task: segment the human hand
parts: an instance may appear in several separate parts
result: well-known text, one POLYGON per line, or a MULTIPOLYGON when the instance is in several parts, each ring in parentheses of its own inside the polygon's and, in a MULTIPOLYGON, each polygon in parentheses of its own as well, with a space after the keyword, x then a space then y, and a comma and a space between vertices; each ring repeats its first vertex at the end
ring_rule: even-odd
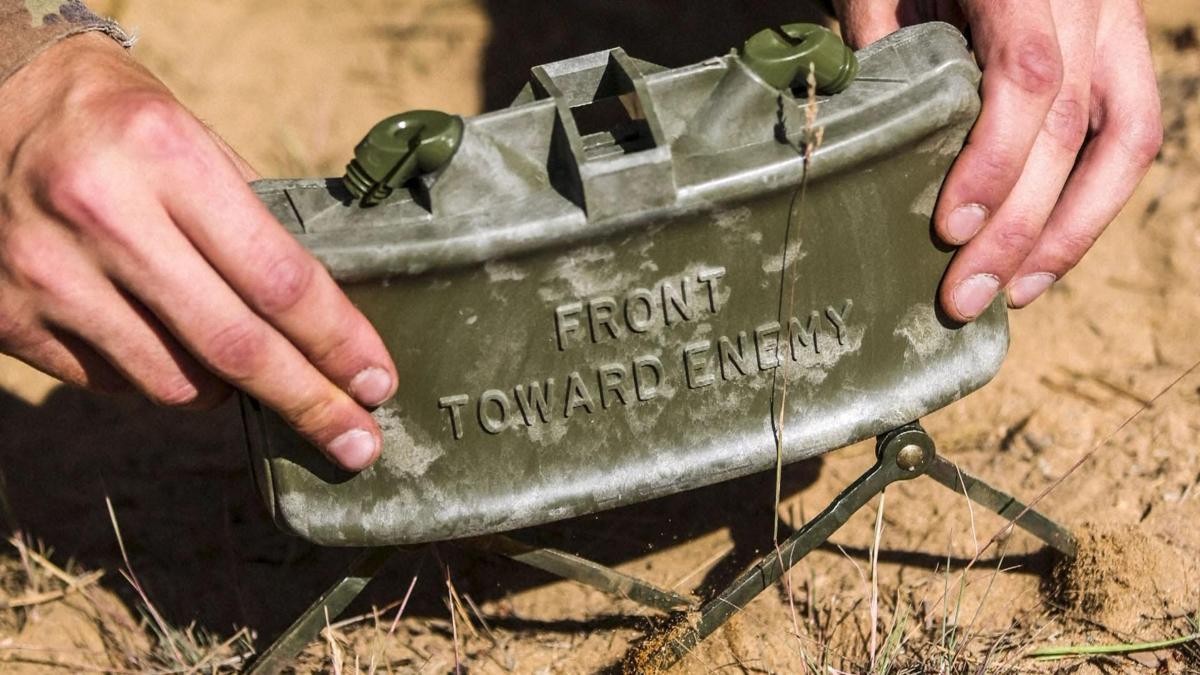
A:
POLYGON ((341 467, 358 471, 374 461, 381 447, 380 431, 365 407, 380 404, 395 392, 396 369, 379 336, 316 260, 274 220, 245 183, 256 174, 172 97, 170 92, 107 37, 87 33, 57 43, 0 86, 0 349, 69 383, 105 390, 137 389, 163 406, 210 407, 225 399, 236 386, 272 408, 341 467))
POLYGON ((860 48, 908 24, 937 19, 970 29, 974 51, 983 72, 982 111, 942 189, 934 215, 935 230, 946 243, 961 246, 943 280, 939 299, 949 317, 966 322, 978 316, 1003 287, 1010 307, 1019 308, 1029 304, 1075 266, 1123 206, 1157 154, 1162 141, 1160 106, 1142 10, 1138 0, 842 0, 836 3, 847 43, 860 48))

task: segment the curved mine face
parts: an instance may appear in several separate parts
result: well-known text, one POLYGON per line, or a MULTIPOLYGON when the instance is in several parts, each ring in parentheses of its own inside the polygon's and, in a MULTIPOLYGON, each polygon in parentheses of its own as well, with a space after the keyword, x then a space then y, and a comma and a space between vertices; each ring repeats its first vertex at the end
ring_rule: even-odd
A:
POLYGON ((376 411, 386 443, 380 463, 357 475, 337 471, 269 412, 246 405, 257 474, 279 524, 314 541, 342 545, 406 544, 502 531, 597 511, 716 482, 772 467, 779 453, 788 463, 889 431, 952 402, 991 379, 1004 355, 1008 335, 1002 303, 967 327, 948 324, 936 313, 936 290, 952 253, 936 246, 929 233, 933 199, 978 110, 977 72, 956 30, 927 24, 901 32, 860 53, 861 78, 841 93, 811 103, 767 85, 732 55, 669 71, 612 50, 536 68, 532 83, 510 108, 466 120, 459 150, 440 172, 412 181, 376 206, 363 209, 332 181, 264 181, 254 185, 265 202, 328 267, 384 338, 403 382, 395 398, 376 411), (639 121, 640 142, 575 110, 607 97, 622 100, 619 118, 639 121))

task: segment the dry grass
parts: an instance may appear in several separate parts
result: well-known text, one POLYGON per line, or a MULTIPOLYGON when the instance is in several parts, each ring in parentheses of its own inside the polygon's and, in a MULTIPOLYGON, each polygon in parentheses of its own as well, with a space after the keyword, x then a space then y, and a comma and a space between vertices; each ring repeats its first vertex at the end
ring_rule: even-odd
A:
MULTIPOLYGON (((194 626, 176 627, 167 623, 145 594, 129 566, 120 572, 143 600, 135 609, 141 619, 136 619, 112 593, 98 586, 103 571, 85 571, 69 560, 61 566, 53 562, 54 552, 20 534, 8 539, 17 559, 0 558, 0 627, 13 636, 0 642, 0 662, 5 672, 41 672, 45 671, 127 673, 238 673, 252 653, 253 634, 244 627, 227 638, 220 638, 194 626)), ((113 522, 119 545, 123 546, 114 516, 113 522)))

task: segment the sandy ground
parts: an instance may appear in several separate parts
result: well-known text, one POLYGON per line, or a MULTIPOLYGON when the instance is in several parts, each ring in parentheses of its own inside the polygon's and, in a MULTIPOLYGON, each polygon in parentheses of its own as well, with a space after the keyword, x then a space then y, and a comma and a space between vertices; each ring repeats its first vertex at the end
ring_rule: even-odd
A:
MULTIPOLYGON (((1200 669, 1197 650, 1162 650, 1133 658, 1043 664, 1020 658, 1033 645, 1157 640, 1194 631, 1185 618, 1200 609, 1200 373, 1185 377, 1146 407, 1200 357, 1200 263, 1200 49, 1195 42, 1200 6, 1187 0, 1148 4, 1164 104, 1167 146, 1138 193, 1083 264, 1032 308, 1013 314, 1011 355, 989 386, 925 421, 948 457, 1027 498, 1042 492, 1095 444, 1108 440, 1096 456, 1049 495, 1041 506, 1080 532, 1087 565, 1065 570, 1021 532, 986 553, 959 588, 959 572, 1003 522, 926 480, 889 488, 883 510, 878 569, 880 643, 898 621, 898 667, 962 672, 986 662, 986 671, 1177 672, 1200 669)), ((54 661, 110 670, 147 668, 154 631, 133 624, 141 599, 117 573, 123 562, 104 499, 111 498, 133 569, 165 622, 226 638, 246 626, 264 641, 282 629, 344 564, 347 552, 314 548, 274 532, 252 493, 233 407, 202 415, 157 410, 139 401, 105 399, 65 388, 10 361, 0 359, 0 467, 5 478, 9 526, 54 548, 50 558, 77 574, 93 569, 114 570, 79 596, 0 613, 0 659, 19 659, 33 673, 54 661)), ((467 114, 507 104, 532 65, 618 44, 637 56, 676 66, 724 51, 761 26, 796 16, 789 2, 743 2, 697 11, 682 0, 653 4, 591 0, 575 3, 447 0, 263 1, 112 0, 100 4, 143 35, 135 53, 266 176, 337 174, 357 138, 377 119, 402 109, 429 107, 467 114)), ((391 638, 384 637, 391 617, 353 622, 307 652, 302 670, 331 670, 336 652, 365 664, 375 655, 397 672, 452 672, 458 629, 460 658, 471 672, 590 673, 614 667, 653 626, 653 614, 578 586, 445 546, 404 556, 373 589, 360 611, 399 599, 416 573, 414 596, 391 638), (439 558, 446 562, 457 591, 482 613, 451 627, 439 558)), ((867 508, 793 572, 790 586, 765 594, 679 668, 685 672, 801 672, 807 659, 853 673, 870 669, 870 557, 877 512, 867 508)), ((762 475, 548 529, 545 535, 575 550, 684 591, 704 591, 729 577, 771 543, 770 478, 762 475)), ((870 463, 870 448, 861 446, 786 469, 781 515, 792 525, 815 513, 870 463)), ((19 596, 40 568, 14 550, 1 567, 4 593, 19 596)))

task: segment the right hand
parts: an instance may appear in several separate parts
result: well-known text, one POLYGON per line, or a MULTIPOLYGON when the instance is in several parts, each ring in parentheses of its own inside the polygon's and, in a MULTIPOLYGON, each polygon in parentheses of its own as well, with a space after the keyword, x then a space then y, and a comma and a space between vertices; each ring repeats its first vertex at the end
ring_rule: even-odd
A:
POLYGON ((942 188, 934 214, 936 232, 946 244, 960 246, 941 284, 940 304, 950 318, 965 322, 977 318, 1003 288, 1010 308, 1026 307, 1073 268, 1123 208, 1161 148, 1163 133, 1158 91, 1141 2, 1134 0, 835 0, 849 45, 862 47, 908 24, 940 19, 962 27, 969 24, 974 53, 982 69, 981 112, 942 188))
POLYGON ((247 186, 255 172, 176 101, 168 89, 104 35, 86 34, 62 40, 0 85, 0 349, 68 383, 104 390, 138 389, 155 402, 168 406, 211 407, 226 399, 232 388, 242 389, 273 409, 344 469, 361 470, 378 458, 382 436, 366 407, 379 405, 394 394, 398 375, 382 340, 322 267, 270 214, 247 186))

